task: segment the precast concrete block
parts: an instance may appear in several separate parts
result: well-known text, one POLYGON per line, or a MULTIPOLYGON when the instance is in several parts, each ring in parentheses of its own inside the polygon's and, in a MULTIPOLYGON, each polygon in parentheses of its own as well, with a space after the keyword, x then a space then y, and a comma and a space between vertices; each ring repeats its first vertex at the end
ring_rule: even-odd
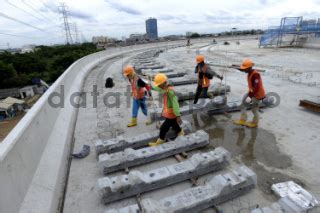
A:
POLYGON ((138 213, 140 212, 140 208, 139 208, 138 204, 135 204, 133 205, 121 208, 115 209, 113 209, 105 211, 105 213, 138 213))
POLYGON ((129 174, 119 176, 111 178, 107 177, 98 180, 98 187, 104 203, 109 203, 117 200, 122 199, 153 190, 167 186, 209 173, 225 167, 230 161, 230 154, 226 149, 219 147, 214 150, 209 152, 195 154, 190 158, 182 162, 145 172, 141 172, 133 170, 129 172, 129 174))
POLYGON ((253 210, 252 213, 256 213, 263 212, 261 213, 270 212, 292 212, 299 213, 316 212, 320 212, 320 204, 318 200, 310 193, 304 189, 299 185, 292 181, 274 184, 273 184, 271 188, 276 195, 280 197, 280 199, 269 207, 265 207, 253 210))
MULTIPOLYGON (((197 84, 194 84, 194 86, 184 87, 177 87, 175 90, 179 101, 188 100, 194 99, 197 86, 197 84)), ((215 84, 208 87, 208 94, 211 95, 215 96, 216 95, 221 95, 230 92, 230 86, 226 85, 221 85, 215 84)), ((200 98, 203 98, 203 94, 202 95, 201 93, 200 98)))
MULTIPOLYGON (((203 210, 212 206, 218 205, 229 200, 233 199, 246 193, 256 186, 257 182, 257 178, 255 173, 251 170, 245 166, 240 167, 227 173, 222 174, 214 176, 209 182, 202 186, 191 188, 160 200, 147 199, 143 199, 140 203, 140 212, 157 213, 191 213, 200 212, 203 210)), ((110 213, 109 209, 104 213, 110 213)))
MULTIPOLYGON (((175 80, 176 78, 180 78, 186 75, 186 73, 182 72, 177 72, 179 73, 172 72, 174 73, 167 73, 166 75, 169 79, 175 80)), ((170 84, 174 86, 176 85, 170 84)), ((168 81, 171 82, 170 80, 168 81)))
POLYGON ((166 66, 159 64, 161 65, 147 65, 135 66, 135 70, 140 71, 143 69, 156 69, 157 68, 158 69, 163 68, 166 66))
POLYGON ((153 74, 160 73, 169 73, 174 72, 174 69, 170 68, 163 68, 161 69, 150 69, 150 70, 153 74))
POLYGON ((209 144, 209 136, 206 132, 202 130, 198 130, 197 132, 184 136, 179 136, 173 141, 165 143, 155 147, 148 147, 136 150, 129 148, 125 149, 124 151, 110 154, 103 154, 99 155, 99 165, 101 169, 102 173, 106 174, 127 168, 147 163, 164 158, 187 151, 195 149, 201 147, 203 147, 209 144))
POLYGON ((197 78, 193 78, 189 76, 184 76, 182 77, 174 78, 169 80, 170 85, 175 86, 179 86, 183 85, 194 84, 196 85, 198 81, 197 78))
MULTIPOLYGON (((150 132, 138 135, 133 137, 125 138, 121 136, 107 140, 99 140, 95 143, 95 147, 97 155, 104 153, 112 153, 121 151, 127 148, 132 148, 134 149, 142 147, 147 145, 148 143, 157 139, 159 135, 159 131, 158 130, 156 131, 150 132)), ((185 120, 183 120, 181 127, 184 131, 187 135, 188 134, 193 131, 193 129, 191 123, 185 120)), ((176 133, 172 130, 171 130, 167 133, 166 138, 170 139, 176 136, 176 133)))
MULTIPOLYGON (((202 104, 192 104, 190 101, 190 104, 186 105, 180 107, 180 113, 182 116, 200 112, 210 110, 206 107, 210 104, 211 100, 209 99, 203 99, 203 100, 202 104)), ((148 113, 149 113, 150 118, 152 121, 163 120, 164 118, 162 115, 162 108, 151 108, 148 113)))

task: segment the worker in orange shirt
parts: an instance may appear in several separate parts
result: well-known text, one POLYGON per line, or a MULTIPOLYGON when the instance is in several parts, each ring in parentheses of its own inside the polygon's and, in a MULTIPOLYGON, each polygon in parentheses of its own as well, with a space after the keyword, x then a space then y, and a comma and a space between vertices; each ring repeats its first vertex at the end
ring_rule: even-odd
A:
POLYGON ((244 103, 241 104, 241 115, 239 120, 235 120, 234 123, 240 125, 244 125, 253 128, 257 127, 259 123, 259 112, 258 114, 259 106, 259 102, 263 99, 265 98, 265 92, 261 76, 259 72, 254 69, 253 68, 254 64, 252 60, 248 58, 244 59, 242 65, 238 69, 243 72, 247 73, 248 91, 248 95, 251 99, 252 108, 251 109, 253 113, 254 116, 252 121, 251 122, 247 122, 247 118, 246 107, 244 103))

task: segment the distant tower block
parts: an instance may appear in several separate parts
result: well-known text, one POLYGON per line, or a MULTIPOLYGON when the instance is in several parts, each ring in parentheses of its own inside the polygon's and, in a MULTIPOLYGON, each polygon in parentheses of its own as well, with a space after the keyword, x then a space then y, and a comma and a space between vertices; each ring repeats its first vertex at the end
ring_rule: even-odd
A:
POLYGON ((146 33, 148 38, 154 40, 154 39, 158 39, 157 21, 157 19, 153 18, 152 18, 150 18, 146 20, 146 33))

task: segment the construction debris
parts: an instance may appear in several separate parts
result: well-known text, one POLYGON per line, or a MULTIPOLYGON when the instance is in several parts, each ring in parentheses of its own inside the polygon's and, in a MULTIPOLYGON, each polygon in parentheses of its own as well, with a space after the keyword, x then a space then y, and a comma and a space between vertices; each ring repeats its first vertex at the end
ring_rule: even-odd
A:
POLYGON ((315 112, 320 112, 320 103, 318 103, 308 100, 300 100, 300 102, 299 106, 300 106, 315 112))

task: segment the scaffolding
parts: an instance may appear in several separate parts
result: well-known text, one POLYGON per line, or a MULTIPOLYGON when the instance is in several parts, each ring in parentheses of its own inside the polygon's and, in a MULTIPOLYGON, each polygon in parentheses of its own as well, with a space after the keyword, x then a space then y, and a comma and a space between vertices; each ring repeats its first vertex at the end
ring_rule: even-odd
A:
POLYGON ((304 41, 305 41, 310 37, 320 37, 320 19, 304 20, 303 21, 303 17, 285 17, 281 19, 280 26, 274 27, 269 27, 267 31, 260 37, 259 47, 263 47, 274 46, 278 47, 291 46, 301 46, 304 41))

